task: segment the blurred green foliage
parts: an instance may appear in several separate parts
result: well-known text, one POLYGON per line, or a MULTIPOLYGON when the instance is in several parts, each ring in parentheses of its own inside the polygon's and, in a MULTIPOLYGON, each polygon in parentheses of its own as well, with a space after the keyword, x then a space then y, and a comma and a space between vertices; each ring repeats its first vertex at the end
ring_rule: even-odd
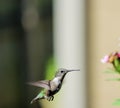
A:
POLYGON ((120 98, 118 99, 116 99, 114 103, 113 101, 113 105, 116 106, 120 106, 120 98))
POLYGON ((56 65, 55 61, 53 57, 50 57, 48 60, 48 61, 46 65, 45 79, 52 79, 54 76, 56 72, 56 65))
MULTIPOLYGON (((52 40, 52 1, 50 0, 37 0, 37 5, 33 4, 35 0, 0 0, 0 83, 2 87, 0 89, 0 93, 1 99, 0 104, 0 108, 40 108, 40 106, 35 104, 36 105, 30 105, 29 101, 34 93, 32 92, 31 91, 29 95, 29 90, 28 85, 24 84, 29 80, 37 80, 37 78, 42 79, 41 77, 44 77, 45 71, 45 64, 49 57, 53 53, 52 40), (29 4, 32 6, 37 6, 35 7, 38 13, 39 18, 38 21, 38 25, 36 28, 29 30, 31 31, 26 31, 23 26, 22 23, 22 17, 24 9, 26 9, 29 4)), ((27 20, 28 22, 29 18, 29 16, 27 20)))

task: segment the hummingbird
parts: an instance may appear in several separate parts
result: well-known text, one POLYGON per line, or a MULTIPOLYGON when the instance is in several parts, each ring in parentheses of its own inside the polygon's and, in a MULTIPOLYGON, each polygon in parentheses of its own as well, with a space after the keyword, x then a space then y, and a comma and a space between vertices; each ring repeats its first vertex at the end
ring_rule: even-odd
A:
POLYGON ((80 69, 69 70, 67 69, 61 68, 57 70, 55 75, 53 79, 51 80, 43 80, 35 82, 31 82, 27 84, 32 85, 38 87, 44 88, 45 89, 41 91, 31 102, 31 104, 37 101, 38 100, 43 99, 47 99, 49 101, 53 101, 54 97, 55 94, 60 90, 64 79, 66 74, 69 72, 76 71, 80 71, 80 69))

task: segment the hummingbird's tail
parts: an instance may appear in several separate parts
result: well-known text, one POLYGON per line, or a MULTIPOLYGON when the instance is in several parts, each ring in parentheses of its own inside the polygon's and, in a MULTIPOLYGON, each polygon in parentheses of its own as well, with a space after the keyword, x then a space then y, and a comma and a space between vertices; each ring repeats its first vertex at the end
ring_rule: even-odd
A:
POLYGON ((45 99, 44 96, 42 97, 36 97, 29 103, 32 104, 38 101, 38 100, 45 99))
POLYGON ((32 104, 39 100, 39 98, 35 98, 29 103, 32 104))
POLYGON ((30 102, 31 104, 41 99, 45 99, 45 91, 44 90, 42 91, 30 102))

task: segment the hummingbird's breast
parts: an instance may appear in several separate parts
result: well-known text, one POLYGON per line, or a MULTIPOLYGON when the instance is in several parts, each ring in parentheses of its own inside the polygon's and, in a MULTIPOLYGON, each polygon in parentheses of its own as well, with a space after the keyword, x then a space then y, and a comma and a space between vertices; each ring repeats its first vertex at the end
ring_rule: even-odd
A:
POLYGON ((54 95, 56 93, 60 90, 61 86, 61 80, 58 78, 54 78, 51 82, 50 84, 51 88, 51 93, 52 91, 54 95))

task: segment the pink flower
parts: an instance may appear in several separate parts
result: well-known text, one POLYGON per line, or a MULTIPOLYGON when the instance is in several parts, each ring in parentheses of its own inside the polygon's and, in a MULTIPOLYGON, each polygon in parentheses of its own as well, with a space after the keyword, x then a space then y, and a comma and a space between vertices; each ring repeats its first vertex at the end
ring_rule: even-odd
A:
POLYGON ((105 57, 101 59, 102 64, 103 63, 107 63, 109 60, 109 56, 107 55, 105 56, 103 56, 105 57))
POLYGON ((118 58, 120 58, 120 52, 117 53, 118 58))

